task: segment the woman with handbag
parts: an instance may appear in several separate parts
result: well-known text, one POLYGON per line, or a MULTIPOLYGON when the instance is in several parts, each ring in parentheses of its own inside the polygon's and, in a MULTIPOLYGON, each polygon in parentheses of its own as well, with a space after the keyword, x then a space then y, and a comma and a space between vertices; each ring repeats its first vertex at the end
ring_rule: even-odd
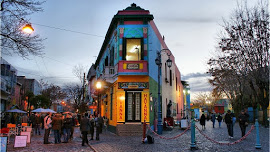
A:
POLYGON ((245 136, 246 128, 248 124, 248 119, 246 115, 245 116, 245 112, 246 111, 242 110, 240 115, 239 116, 239 125, 242 133, 242 137, 245 136))

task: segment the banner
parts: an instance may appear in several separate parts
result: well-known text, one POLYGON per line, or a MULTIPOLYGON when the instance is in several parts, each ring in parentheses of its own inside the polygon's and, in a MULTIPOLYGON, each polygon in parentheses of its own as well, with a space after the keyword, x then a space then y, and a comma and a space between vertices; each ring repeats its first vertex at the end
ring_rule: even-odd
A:
POLYGON ((144 122, 149 122, 150 113, 149 112, 149 105, 150 107, 149 98, 149 92, 142 92, 142 97, 141 106, 142 104, 141 111, 141 120, 142 122, 146 121, 144 122))
POLYGON ((117 122, 125 122, 125 92, 123 91, 118 91, 117 94, 117 122))

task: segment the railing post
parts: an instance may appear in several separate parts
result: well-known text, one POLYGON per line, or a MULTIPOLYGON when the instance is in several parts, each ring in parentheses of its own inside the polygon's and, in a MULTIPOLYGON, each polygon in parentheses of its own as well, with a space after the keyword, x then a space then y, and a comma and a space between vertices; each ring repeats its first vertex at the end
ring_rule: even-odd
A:
POLYGON ((146 138, 146 122, 144 120, 143 125, 143 136, 142 143, 144 143, 144 139, 146 138))
POLYGON ((261 149, 260 139, 259 132, 259 126, 258 119, 255 120, 256 134, 256 143, 255 148, 257 149, 261 149))
POLYGON ((196 146, 195 137, 195 124, 194 119, 192 119, 191 124, 191 142, 190 146, 191 150, 195 150, 193 149, 197 150, 199 148, 196 146))

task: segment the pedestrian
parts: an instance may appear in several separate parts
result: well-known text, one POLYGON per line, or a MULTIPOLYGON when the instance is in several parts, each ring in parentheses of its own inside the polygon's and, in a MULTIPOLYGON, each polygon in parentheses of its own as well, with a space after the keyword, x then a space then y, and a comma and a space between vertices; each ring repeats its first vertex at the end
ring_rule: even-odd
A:
POLYGON ((35 116, 33 112, 30 116, 29 123, 30 126, 32 126, 32 128, 35 128, 35 116))
POLYGON ((21 124, 21 120, 22 118, 20 114, 17 114, 16 119, 16 126, 20 126, 21 124))
POLYGON ((104 123, 104 128, 105 132, 107 132, 108 122, 107 116, 106 118, 104 115, 103 119, 104 123))
POLYGON ((93 140, 94 132, 95 122, 95 118, 94 117, 96 116, 90 115, 90 121, 89 119, 90 123, 90 129, 91 139, 89 140, 93 140))
POLYGON ((75 125, 75 115, 72 115, 71 119, 72 119, 71 127, 72 125, 71 129, 70 140, 74 139, 73 138, 74 129, 75 125))
POLYGON ((211 120, 210 119, 210 114, 208 112, 207 117, 207 121, 211 120))
POLYGON ((219 125, 219 129, 221 126, 222 118, 223 117, 219 114, 217 118, 219 125))
POLYGON ((63 121, 60 114, 56 114, 53 118, 52 123, 52 128, 54 132, 55 144, 57 144, 61 143, 61 136, 60 138, 61 130, 63 125, 63 121))
POLYGON ((234 126, 236 122, 236 118, 234 113, 231 113, 232 117, 233 125, 234 126))
POLYGON ((90 128, 90 123, 88 117, 88 113, 85 113, 85 114, 81 120, 80 129, 80 130, 82 134, 82 146, 85 146, 85 142, 88 146, 88 142, 87 135, 90 128))
POLYGON ((239 125, 242 133, 242 137, 245 136, 246 126, 247 128, 248 123, 248 119, 247 115, 246 115, 244 110, 242 110, 241 113, 238 118, 239 118, 239 125))
POLYGON ((102 118, 99 113, 98 115, 95 119, 96 131, 96 140, 99 140, 99 136, 103 121, 102 122, 102 118))
POLYGON ((64 129, 63 127, 64 131, 63 133, 64 137, 64 142, 62 143, 68 143, 70 136, 72 125, 72 118, 70 114, 67 114, 65 119, 64 120, 64 129))
POLYGON ((22 118, 22 123, 28 123, 28 118, 27 114, 24 114, 22 118))
POLYGON ((44 116, 45 115, 41 114, 41 118, 42 126, 41 127, 43 131, 44 129, 44 116))
POLYGON ((225 116, 225 122, 227 125, 228 132, 229 136, 229 138, 233 138, 233 116, 230 110, 228 110, 225 116))
POLYGON ((48 141, 49 136, 51 127, 52 127, 51 123, 52 123, 51 115, 53 115, 51 113, 47 113, 47 115, 44 119, 44 126, 45 130, 44 137, 44 144, 48 144, 52 143, 48 141))
POLYGON ((205 128, 206 118, 204 114, 202 114, 200 118, 200 123, 202 126, 202 131, 204 129, 205 131, 205 128))
POLYGON ((38 131, 39 135, 41 135, 40 130, 41 118, 39 114, 36 114, 35 123, 35 132, 36 136, 38 131))
POLYGON ((211 120, 213 125, 213 128, 215 128, 215 122, 216 116, 214 112, 211 116, 211 120))

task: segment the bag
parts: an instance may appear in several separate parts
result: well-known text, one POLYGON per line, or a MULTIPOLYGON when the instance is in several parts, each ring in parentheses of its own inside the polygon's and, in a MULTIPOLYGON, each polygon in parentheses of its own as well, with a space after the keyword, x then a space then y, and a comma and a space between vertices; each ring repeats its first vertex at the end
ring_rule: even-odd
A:
POLYGON ((154 138, 152 136, 148 135, 147 136, 147 141, 149 144, 153 144, 154 142, 154 138))
POLYGON ((248 122, 245 122, 245 126, 248 126, 248 122))

